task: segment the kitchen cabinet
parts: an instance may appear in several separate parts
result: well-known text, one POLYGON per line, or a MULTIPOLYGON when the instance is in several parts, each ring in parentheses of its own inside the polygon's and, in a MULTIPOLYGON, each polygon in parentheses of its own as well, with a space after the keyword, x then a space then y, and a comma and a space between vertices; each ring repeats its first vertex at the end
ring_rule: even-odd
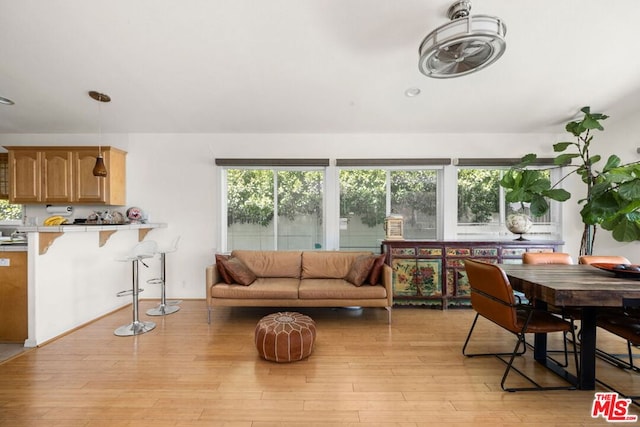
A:
POLYGON ((0 342, 18 342, 22 343, 27 339, 28 335, 27 282, 27 251, 0 251, 0 342))
POLYGON ((75 150, 73 154, 74 169, 74 197, 73 201, 78 203, 120 205, 126 205, 126 194, 125 190, 126 182, 126 153, 120 150, 109 147, 103 148, 103 155, 108 174, 106 178, 95 177, 92 172, 96 162, 96 152, 95 148, 75 150))
POLYGON ((81 147, 8 147, 9 179, 9 200, 13 203, 34 203, 55 204, 64 203, 87 204, 126 205, 126 152, 112 147, 103 147, 102 151, 108 174, 105 178, 95 177, 92 173, 99 147, 81 147))
POLYGON ((41 192, 42 177, 41 154, 38 150, 32 149, 10 150, 8 158, 9 162, 9 200, 13 203, 36 203, 42 201, 41 192))
POLYGON ((8 159, 8 153, 0 153, 0 200, 8 200, 9 196, 9 182, 8 159))
POLYGON ((41 153, 42 169, 42 199, 48 203, 64 203, 72 201, 72 155, 71 151, 47 150, 41 153))
POLYGON ((428 241, 406 240, 387 240, 382 243, 387 263, 392 267, 393 273, 394 305, 418 305, 439 307, 443 308, 470 305, 470 288, 464 265, 464 259, 469 258, 492 263, 521 263, 522 254, 526 252, 551 252, 558 251, 563 242, 546 240, 534 241, 530 240, 520 241, 513 240, 505 241, 428 241))

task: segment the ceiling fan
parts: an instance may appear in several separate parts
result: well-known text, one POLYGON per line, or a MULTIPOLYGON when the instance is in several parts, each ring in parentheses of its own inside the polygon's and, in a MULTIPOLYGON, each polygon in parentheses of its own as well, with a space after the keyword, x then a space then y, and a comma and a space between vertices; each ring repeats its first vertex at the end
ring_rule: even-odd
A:
POLYGON ((419 48, 419 70, 428 77, 439 78, 449 78, 463 76, 481 70, 494 62, 501 57, 507 47, 504 37, 506 33, 506 26, 504 22, 496 17, 484 15, 470 15, 471 5, 470 0, 460 0, 452 4, 449 8, 447 14, 451 22, 440 26, 425 37, 419 48))

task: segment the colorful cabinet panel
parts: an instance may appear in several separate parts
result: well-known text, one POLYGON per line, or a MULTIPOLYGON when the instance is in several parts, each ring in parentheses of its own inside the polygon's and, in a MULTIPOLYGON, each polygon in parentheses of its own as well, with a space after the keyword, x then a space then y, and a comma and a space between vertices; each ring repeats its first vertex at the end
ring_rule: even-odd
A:
POLYGON ((387 263, 393 268, 394 305, 415 305, 439 307, 443 308, 469 305, 470 290, 468 278, 464 266, 464 260, 470 258, 491 263, 521 263, 522 254, 528 252, 551 252, 558 251, 564 242, 556 241, 429 241, 389 240, 383 242, 382 248, 387 257, 387 263))

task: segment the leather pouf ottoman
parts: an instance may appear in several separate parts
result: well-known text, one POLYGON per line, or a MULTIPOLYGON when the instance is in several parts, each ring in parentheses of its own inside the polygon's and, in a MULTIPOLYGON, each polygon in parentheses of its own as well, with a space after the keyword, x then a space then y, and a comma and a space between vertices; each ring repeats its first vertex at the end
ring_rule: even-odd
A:
POLYGON ((302 360, 311 354, 315 340, 316 334, 316 329, 315 322, 309 317, 300 313, 294 312, 278 312, 266 316, 261 319, 256 326, 255 333, 255 339, 256 347, 261 357, 267 360, 278 362, 290 362, 302 360))

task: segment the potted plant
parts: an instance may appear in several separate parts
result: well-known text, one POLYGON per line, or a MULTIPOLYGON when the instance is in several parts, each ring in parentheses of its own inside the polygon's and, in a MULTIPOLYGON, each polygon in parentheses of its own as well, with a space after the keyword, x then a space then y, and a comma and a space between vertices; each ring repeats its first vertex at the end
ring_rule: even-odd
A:
POLYGON ((534 216, 543 216, 549 209, 548 199, 560 201, 566 201, 571 195, 565 190, 552 187, 547 171, 538 169, 527 169, 537 158, 535 154, 528 154, 522 158, 520 163, 510 168, 502 177, 500 185, 506 189, 505 200, 512 205, 518 206, 507 217, 507 228, 512 232, 521 236, 518 240, 524 240, 521 235, 528 232, 532 225, 529 215, 534 216))
MULTIPOLYGON (((532 178, 518 180, 510 178, 504 179, 501 185, 507 189, 506 200, 531 199, 531 213, 540 215, 546 213, 549 207, 544 197, 564 201, 570 197, 570 193, 555 187, 573 173, 579 175, 586 188, 586 196, 577 202, 582 205, 580 213, 584 226, 579 255, 588 255, 592 254, 597 227, 611 231, 614 239, 623 242, 640 240, 640 161, 623 164, 618 156, 612 154, 601 169, 596 166, 601 160, 601 155, 592 155, 590 151, 594 130, 604 131, 601 121, 608 119, 607 115, 591 112, 588 106, 580 109, 584 115, 582 119, 568 122, 565 128, 576 140, 553 144, 554 152, 561 153, 553 159, 557 167, 563 166, 571 168, 559 181, 552 186, 541 182, 535 185, 531 182, 532 178), (571 163, 575 160, 579 161, 575 164, 571 163)), ((520 164, 511 168, 506 176, 528 171, 526 167, 532 164, 538 157, 534 154, 526 154, 520 164)))

